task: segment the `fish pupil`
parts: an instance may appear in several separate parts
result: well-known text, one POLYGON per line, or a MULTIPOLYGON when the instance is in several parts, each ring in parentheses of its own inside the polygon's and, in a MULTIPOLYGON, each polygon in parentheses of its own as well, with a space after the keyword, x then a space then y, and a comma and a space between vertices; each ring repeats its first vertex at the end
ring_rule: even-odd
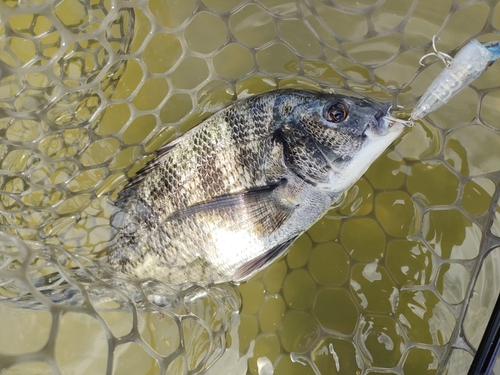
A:
POLYGON ((342 103, 338 102, 340 103, 335 103, 331 105, 327 108, 325 116, 326 118, 329 122, 338 123, 342 121, 347 117, 348 113, 347 107, 342 103))

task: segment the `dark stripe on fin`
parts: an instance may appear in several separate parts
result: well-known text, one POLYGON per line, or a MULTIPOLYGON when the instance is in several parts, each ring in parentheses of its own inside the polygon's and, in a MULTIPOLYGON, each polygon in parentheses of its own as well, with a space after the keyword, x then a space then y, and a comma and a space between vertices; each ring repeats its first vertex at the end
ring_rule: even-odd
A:
POLYGON ((280 244, 269 250, 263 254, 247 262, 238 268, 234 273, 233 280, 237 282, 242 281, 246 279, 266 266, 272 262, 285 252, 295 240, 299 236, 296 236, 280 244))

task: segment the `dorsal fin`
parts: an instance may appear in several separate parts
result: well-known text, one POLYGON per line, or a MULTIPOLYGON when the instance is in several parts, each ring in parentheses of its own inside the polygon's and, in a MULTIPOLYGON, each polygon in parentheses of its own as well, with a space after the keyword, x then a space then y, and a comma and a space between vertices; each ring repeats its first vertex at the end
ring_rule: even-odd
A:
POLYGON ((156 154, 154 158, 147 162, 145 166, 139 170, 137 172, 128 182, 127 184, 120 193, 121 196, 124 196, 123 192, 132 188, 137 185, 145 179, 149 172, 155 168, 171 150, 186 138, 198 128, 198 125, 197 125, 182 135, 171 142, 162 146, 156 150, 156 154))

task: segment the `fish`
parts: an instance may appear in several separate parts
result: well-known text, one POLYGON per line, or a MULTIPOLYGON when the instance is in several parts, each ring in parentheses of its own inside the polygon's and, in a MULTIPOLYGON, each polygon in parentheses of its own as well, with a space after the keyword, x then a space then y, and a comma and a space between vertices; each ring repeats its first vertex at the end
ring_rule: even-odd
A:
POLYGON ((404 127, 400 122, 389 120, 389 105, 366 99, 302 89, 280 89, 242 99, 211 115, 199 124, 175 140, 158 149, 155 157, 131 178, 114 203, 117 210, 110 219, 115 235, 109 246, 106 262, 113 270, 142 279, 156 279, 168 285, 198 284, 207 285, 227 282, 242 283, 286 253, 293 241, 321 218, 364 173, 372 163, 401 133, 404 127))

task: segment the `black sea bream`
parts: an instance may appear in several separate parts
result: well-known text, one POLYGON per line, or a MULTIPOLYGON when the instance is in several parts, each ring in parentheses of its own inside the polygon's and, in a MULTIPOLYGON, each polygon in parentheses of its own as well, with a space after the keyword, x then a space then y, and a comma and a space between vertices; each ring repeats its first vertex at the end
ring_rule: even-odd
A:
POLYGON ((197 283, 202 284, 245 280, 284 253, 295 239, 309 228, 338 200, 342 193, 358 180, 372 163, 402 132, 403 124, 387 120, 387 105, 364 99, 312 91, 287 89, 274 91, 241 100, 214 114, 176 140, 159 149, 155 158, 133 178, 120 194, 112 223, 118 232, 109 248, 108 263, 121 272, 141 278, 154 278, 169 284, 197 283))

